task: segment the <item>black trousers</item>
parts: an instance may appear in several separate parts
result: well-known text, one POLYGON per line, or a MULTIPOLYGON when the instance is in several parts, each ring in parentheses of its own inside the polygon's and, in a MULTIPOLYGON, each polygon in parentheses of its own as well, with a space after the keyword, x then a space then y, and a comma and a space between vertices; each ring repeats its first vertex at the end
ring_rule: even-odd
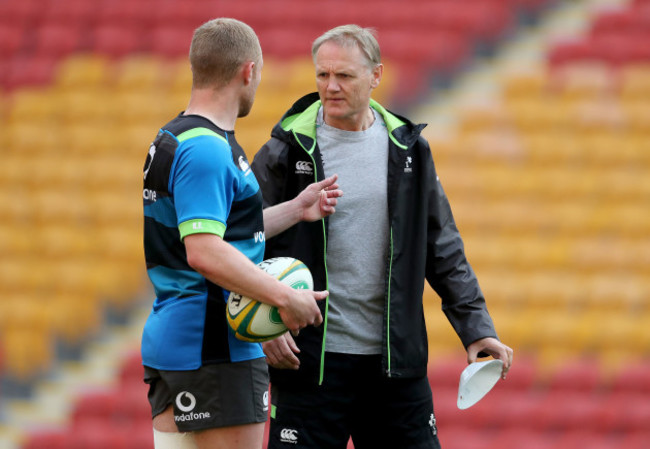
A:
POLYGON ((386 378, 382 373, 381 356, 327 353, 325 357, 325 372, 323 385, 272 385, 271 392, 272 409, 268 449, 292 448, 297 449, 345 449, 351 436, 356 449, 440 449, 438 438, 431 391, 427 378, 407 379, 386 378))

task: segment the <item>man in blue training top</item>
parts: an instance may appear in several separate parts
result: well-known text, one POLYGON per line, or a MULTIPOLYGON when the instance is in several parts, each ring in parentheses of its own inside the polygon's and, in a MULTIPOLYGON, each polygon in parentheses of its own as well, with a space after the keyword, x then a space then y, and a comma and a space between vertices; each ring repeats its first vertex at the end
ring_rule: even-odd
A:
POLYGON ((261 344, 238 341, 227 324, 225 309, 229 292, 234 291, 277 307, 285 324, 295 333, 309 325, 319 325, 323 320, 316 301, 326 297, 328 293, 292 289, 256 267, 264 256, 265 240, 304 220, 317 220, 333 213, 339 192, 335 176, 309 186, 293 199, 263 211, 261 192, 244 153, 234 137, 235 119, 249 114, 261 76, 263 61, 258 38, 249 26, 235 19, 211 20, 195 30, 190 49, 190 61, 193 74, 192 92, 187 109, 161 129, 149 149, 144 168, 144 244, 148 274, 155 290, 156 298, 142 335, 142 355, 152 412, 155 448, 160 449, 183 448, 242 448, 261 447, 268 408, 268 371, 261 344))

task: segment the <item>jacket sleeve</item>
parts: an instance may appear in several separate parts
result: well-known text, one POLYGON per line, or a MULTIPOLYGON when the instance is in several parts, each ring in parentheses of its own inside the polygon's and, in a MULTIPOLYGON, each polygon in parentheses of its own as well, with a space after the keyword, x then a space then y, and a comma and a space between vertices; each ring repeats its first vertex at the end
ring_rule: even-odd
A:
POLYGON ((454 220, 448 199, 437 175, 429 147, 425 142, 426 149, 428 153, 425 157, 427 163, 428 207, 426 279, 442 300, 442 309, 461 340, 465 348, 475 341, 485 337, 497 337, 492 320, 488 312, 484 297, 475 274, 466 257, 463 242, 454 220))
POLYGON ((283 201, 286 197, 284 190, 286 174, 287 174, 287 149, 285 144, 276 138, 272 138, 255 154, 251 167, 255 175, 263 195, 263 208, 275 205, 283 201))

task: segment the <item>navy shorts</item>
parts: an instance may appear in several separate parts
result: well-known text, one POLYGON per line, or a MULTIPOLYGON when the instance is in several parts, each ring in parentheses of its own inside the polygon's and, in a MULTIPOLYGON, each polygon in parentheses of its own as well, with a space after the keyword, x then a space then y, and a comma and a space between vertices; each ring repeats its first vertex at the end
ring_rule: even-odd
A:
POLYGON ((149 386, 148 398, 152 408, 152 418, 161 413, 170 405, 173 406, 174 418, 179 431, 184 432, 263 422, 267 420, 269 403, 268 398, 269 376, 265 357, 242 362, 207 365, 192 371, 167 371, 155 369, 145 366, 144 380, 149 386))
POLYGON ((380 356, 355 355, 327 353, 325 357, 325 374, 323 385, 271 385, 272 408, 268 449, 345 449, 351 436, 355 449, 393 448, 398 449, 440 449, 430 386, 427 378, 404 379, 386 378, 382 373, 380 356))

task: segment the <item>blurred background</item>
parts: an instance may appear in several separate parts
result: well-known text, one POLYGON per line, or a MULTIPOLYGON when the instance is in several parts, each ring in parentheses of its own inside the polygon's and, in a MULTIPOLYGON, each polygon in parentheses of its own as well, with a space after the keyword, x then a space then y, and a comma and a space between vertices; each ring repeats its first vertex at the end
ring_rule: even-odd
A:
POLYGON ((478 275, 501 339, 515 350, 515 362, 508 379, 500 382, 480 403, 463 412, 455 408, 459 376, 466 363, 464 349, 440 310, 440 299, 427 287, 425 298, 430 348, 430 374, 441 439, 444 449, 650 448, 650 0, 371 0, 310 2, 295 0, 0 0, 0 449, 71 448, 153 448, 151 426, 139 355, 139 335, 153 298, 146 276, 141 241, 141 174, 146 152, 159 127, 186 107, 192 80, 186 57, 194 28, 216 16, 234 17, 249 23, 258 32, 265 56, 263 77, 251 115, 237 122, 237 138, 251 158, 269 136, 270 129, 296 98, 315 89, 310 43, 328 28, 347 23, 375 27, 382 50, 385 76, 374 98, 394 111, 430 125, 424 130, 472 263, 478 275))

